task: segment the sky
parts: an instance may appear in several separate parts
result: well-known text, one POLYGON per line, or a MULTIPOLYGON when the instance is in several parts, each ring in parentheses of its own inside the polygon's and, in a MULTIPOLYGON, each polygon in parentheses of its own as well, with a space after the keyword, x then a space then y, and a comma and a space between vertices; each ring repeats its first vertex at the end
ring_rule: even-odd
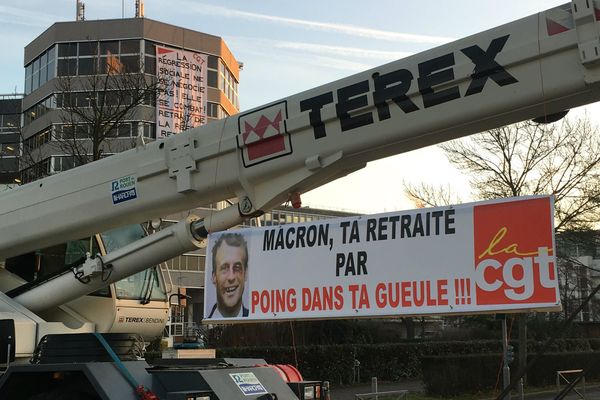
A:
MULTIPOLYGON (((517 19, 565 3, 554 0, 505 0, 501 1, 457 0, 429 2, 398 0, 379 0, 375 2, 360 0, 252 0, 215 1, 205 0, 145 0, 145 17, 222 37, 238 60, 245 64, 240 76, 239 94, 242 111, 306 90, 517 19)), ((468 180, 450 165, 439 148, 430 147, 370 163, 362 170, 304 195, 302 204, 317 207, 371 213, 414 208, 414 204, 404 197, 403 181, 448 186, 460 194, 462 200, 470 200, 468 180)), ((2 45, 0 94, 23 92, 24 71, 23 62, 23 48, 53 23, 75 19, 75 0, 1 0, 0 5, 0 34, 2 45)), ((85 4, 87 20, 133 17, 135 0, 86 0, 85 4)))

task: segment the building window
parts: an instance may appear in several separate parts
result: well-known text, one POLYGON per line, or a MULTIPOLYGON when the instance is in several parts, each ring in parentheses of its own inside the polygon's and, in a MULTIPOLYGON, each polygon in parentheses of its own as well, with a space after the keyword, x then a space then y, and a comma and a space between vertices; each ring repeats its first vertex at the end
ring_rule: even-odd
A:
POLYGON ((154 123, 145 122, 141 122, 142 128, 142 135, 147 138, 151 138, 154 139, 156 138, 155 125, 154 123))
POLYGON ((121 45, 120 52, 122 54, 139 54, 140 52, 140 40, 138 39, 135 39, 131 40, 125 40, 121 41, 121 45))
POLYGON ((48 127, 36 134, 24 140, 24 148, 28 151, 34 150, 39 148, 46 143, 50 142, 51 138, 51 127, 48 127))
POLYGON ((77 43, 59 43, 58 46, 58 57, 76 57, 77 55, 77 43))
POLYGON ((226 96, 237 109, 239 109, 238 87, 238 83, 235 79, 233 75, 230 71, 221 60, 219 60, 218 77, 218 88, 224 92, 226 96))
POLYGON ((76 130, 75 125, 67 124, 61 124, 55 126, 55 139, 60 141, 61 140, 65 140, 74 139, 76 130))
POLYGON ((38 89, 39 85, 39 58, 38 58, 34 60, 33 65, 33 69, 32 86, 32 90, 38 89))
POLYGON ((16 157, 12 156, 6 156, 1 154, 2 146, 1 144, 0 146, 0 155, 2 155, 2 157, 0 157, 0 174, 12 173, 16 173, 18 170, 18 160, 16 157))
POLYGON ((118 137, 131 137, 132 135, 131 124, 127 123, 123 123, 118 125, 118 134, 117 132, 118 137))
POLYGON ((140 70, 139 60, 139 56, 135 55, 137 56, 120 56, 121 71, 124 72, 139 72, 140 70))
POLYGON ((218 57, 212 55, 208 55, 208 68, 211 69, 215 69, 215 71, 218 67, 219 60, 218 57))
POLYGON ((48 55, 46 52, 41 55, 40 59, 39 82, 39 86, 43 85, 47 80, 47 73, 48 55))
POLYGON ((90 138, 89 125, 87 124, 79 124, 75 125, 75 138, 78 139, 86 139, 90 138))
POLYGON ((55 47, 52 46, 31 62, 25 67, 25 94, 28 94, 56 76, 55 67, 55 47))
POLYGON ((9 158, 14 158, 18 154, 19 146, 18 142, 14 142, 16 143, 0 143, 0 159, 9 158))
MULTIPOLYGON (((58 44, 58 55, 57 76, 89 75, 111 73, 139 72, 140 68, 140 39, 129 39, 120 41, 112 41, 69 43, 62 43, 58 44)), ((41 82, 40 77, 35 76, 36 68, 35 60, 31 68, 31 91, 36 89, 36 79, 41 82)), ((48 58, 47 65, 52 64, 52 70, 54 67, 54 59, 48 58)), ((51 79, 50 75, 46 75, 46 79, 51 79)), ((26 78, 29 72, 26 68, 26 78)), ((26 81, 26 87, 29 87, 27 80, 26 81)), ((45 73, 50 74, 49 69, 45 73)))
POLYGON ((144 46, 146 55, 156 56, 155 55, 155 43, 152 42, 148 40, 145 40, 144 42, 144 46))
POLYGON ((33 121, 41 117, 56 108, 56 104, 54 95, 52 95, 47 97, 43 100, 28 109, 24 113, 24 125, 28 125, 33 121))
POLYGON ((118 41, 103 41, 101 42, 100 43, 100 54, 104 56, 119 54, 119 45, 118 41))
POLYGON ((91 58, 81 58, 79 59, 78 70, 78 75, 93 75, 97 73, 97 58, 93 57, 94 58, 90 57, 91 58))
POLYGON ((52 169, 54 173, 55 173, 68 170, 73 168, 75 163, 74 158, 73 156, 56 156, 52 157, 52 169))
POLYGON ((144 72, 148 74, 155 75, 156 71, 156 59, 157 58, 146 55, 144 58, 144 72))
POLYGON ((217 88, 217 83, 218 85, 217 78, 217 72, 212 70, 208 70, 207 73, 207 84, 210 88, 211 87, 217 88))
POLYGON ((93 41, 95 42, 83 42, 79 43, 79 56, 88 56, 97 57, 98 53, 98 42, 93 41))
MULTIPOLYGON (((70 59, 59 59, 57 66, 57 76, 71 76, 75 75, 77 68, 77 59, 74 58, 70 59)), ((34 86, 33 90, 35 90, 37 87, 34 86)))
POLYGON ((33 63, 29 63, 25 68, 25 86, 24 84, 25 90, 25 94, 29 94, 31 91, 32 81, 32 77, 33 63))
POLYGON ((21 180, 24 184, 44 177, 50 175, 51 169, 51 158, 47 158, 35 164, 28 168, 21 171, 21 180))
POLYGON ((20 120, 20 115, 18 114, 3 114, 5 115, 0 115, 0 128, 3 130, 9 130, 13 131, 18 129, 20 120))
POLYGON ((207 102, 207 116, 210 117, 214 118, 221 119, 227 116, 226 113, 223 108, 220 104, 211 102, 207 102))

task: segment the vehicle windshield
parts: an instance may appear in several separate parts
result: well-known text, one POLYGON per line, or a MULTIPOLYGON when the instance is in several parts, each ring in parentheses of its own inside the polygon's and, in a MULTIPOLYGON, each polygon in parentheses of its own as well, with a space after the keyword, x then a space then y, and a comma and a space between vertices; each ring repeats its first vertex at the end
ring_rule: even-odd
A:
MULTIPOLYGON (((115 282, 116 296, 121 299, 151 300, 166 301, 166 291, 157 266, 153 266, 119 281, 115 282)), ((107 253, 114 251, 143 237, 146 235, 141 225, 129 225, 131 226, 122 227, 105 232, 101 234, 102 239, 107 253)))

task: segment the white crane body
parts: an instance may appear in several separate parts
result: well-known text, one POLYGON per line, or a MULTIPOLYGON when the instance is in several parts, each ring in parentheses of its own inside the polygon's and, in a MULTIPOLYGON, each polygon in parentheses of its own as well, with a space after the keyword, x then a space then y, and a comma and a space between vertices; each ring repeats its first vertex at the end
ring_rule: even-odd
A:
POLYGON ((22 186, 2 195, 0 205, 0 258, 8 257, 68 239, 77 238, 124 224, 137 222, 229 198, 248 198, 253 206, 246 214, 267 209, 286 200, 291 192, 301 193, 363 167, 367 162, 521 120, 550 114, 595 101, 600 97, 597 87, 599 58, 590 50, 582 57, 582 45, 598 44, 598 27, 595 19, 560 34, 548 35, 546 13, 541 13, 306 91, 255 109, 22 186), (254 127, 275 120, 279 111, 283 113, 276 127, 285 142, 282 149, 262 157, 248 154, 251 147, 262 145, 254 127), (111 200, 111 185, 123 177, 136 179, 136 199, 116 204, 111 200), (591 31, 584 44, 579 37, 591 31), (249 136, 244 136, 248 126, 251 131, 249 136))
MULTIPOLYGON (((195 247, 206 233, 231 227, 244 219, 268 210, 291 198, 364 167, 367 162, 523 120, 547 116, 600 100, 600 25, 596 19, 600 8, 593 2, 574 0, 572 2, 289 97, 86 165, 21 186, 0 195, 0 260, 131 223, 137 223, 226 199, 237 198, 240 202, 228 209, 217 211, 202 223, 190 219, 158 239, 150 237, 97 261, 89 260, 78 269, 95 280, 106 262, 116 272, 111 279, 121 278, 195 247)), ((12 299, 37 312, 46 306, 44 300, 56 293, 57 300, 46 304, 58 305, 97 289, 97 284, 84 285, 65 277, 12 299)), ((403 171, 391 171, 383 180, 388 184, 403 171)))

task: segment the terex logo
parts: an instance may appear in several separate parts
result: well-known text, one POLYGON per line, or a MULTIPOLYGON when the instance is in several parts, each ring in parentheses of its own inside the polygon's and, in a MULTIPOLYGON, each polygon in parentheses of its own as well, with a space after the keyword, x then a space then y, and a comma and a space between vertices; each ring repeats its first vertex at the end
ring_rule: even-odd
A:
MULTIPOLYGON (((453 100, 478 94, 482 92, 487 82, 491 81, 501 87, 518 83, 517 79, 508 72, 496 59, 509 39, 509 34, 492 40, 486 50, 477 45, 466 47, 457 52, 451 52, 419 63, 417 67, 418 76, 408 69, 402 68, 383 74, 375 71, 370 78, 336 89, 337 99, 335 108, 342 132, 351 130, 374 123, 376 117, 380 122, 391 118, 390 106, 397 106, 406 114, 421 110, 409 93, 414 81, 421 96, 424 110, 453 100), (454 67, 456 63, 456 57, 466 56, 474 65, 467 90, 462 95, 455 81, 454 67), (371 111, 361 112, 368 104, 375 104, 376 113, 371 111)), ((300 111, 309 111, 309 117, 315 140, 328 136, 323 119, 322 110, 325 106, 334 102, 334 91, 329 91, 307 99, 300 101, 300 111)))
POLYGON ((286 102, 281 102, 259 110, 240 116, 238 120, 239 133, 237 137, 238 146, 242 151, 244 163, 246 167, 291 153, 292 149, 289 135, 286 130, 284 119, 287 119, 287 113, 286 102))
POLYGON ((478 305, 515 304, 558 303, 557 275, 553 248, 551 198, 538 198, 514 202, 508 205, 501 203, 474 207, 474 250, 476 274, 476 297, 478 305))

